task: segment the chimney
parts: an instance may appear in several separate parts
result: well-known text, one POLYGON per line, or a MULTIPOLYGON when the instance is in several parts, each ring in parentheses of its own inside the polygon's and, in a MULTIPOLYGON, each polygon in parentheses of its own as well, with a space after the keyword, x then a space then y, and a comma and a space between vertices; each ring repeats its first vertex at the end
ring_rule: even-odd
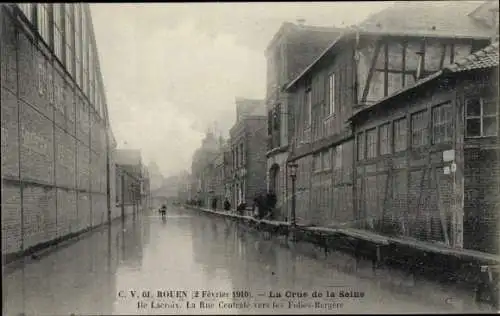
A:
POLYGON ((306 20, 302 18, 298 19, 296 21, 299 26, 303 26, 304 25, 306 20))

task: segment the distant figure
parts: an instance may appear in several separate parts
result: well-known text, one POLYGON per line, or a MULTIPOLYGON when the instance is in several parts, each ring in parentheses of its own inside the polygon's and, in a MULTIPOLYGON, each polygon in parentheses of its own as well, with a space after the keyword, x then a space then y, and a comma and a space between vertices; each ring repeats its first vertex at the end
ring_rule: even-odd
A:
POLYGON ((231 207, 231 205, 228 199, 226 198, 224 202, 224 210, 229 211, 231 207))
POLYGON ((266 205, 265 196, 261 193, 255 196, 253 200, 253 214, 255 218, 262 219, 265 215, 266 209, 266 205))
POLYGON ((166 216, 167 207, 164 203, 160 209, 161 216, 164 217, 166 216))
POLYGON ((217 202, 218 202, 216 197, 212 199, 212 209, 215 210, 217 209, 217 202))
POLYGON ((246 208, 246 204, 245 202, 241 202, 237 207, 237 210, 238 214, 243 215, 244 215, 244 212, 246 208))

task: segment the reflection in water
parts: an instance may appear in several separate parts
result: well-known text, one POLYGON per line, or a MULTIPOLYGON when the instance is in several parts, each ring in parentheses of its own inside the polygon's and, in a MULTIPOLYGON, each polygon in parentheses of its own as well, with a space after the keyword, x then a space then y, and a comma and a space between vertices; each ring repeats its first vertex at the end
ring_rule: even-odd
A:
MULTIPOLYGON (((201 216, 191 219, 193 240, 199 240, 199 248, 194 249, 197 260, 205 266, 214 265, 227 271, 234 291, 249 290, 255 295, 261 293, 293 291, 306 291, 310 293, 316 289, 322 293, 343 291, 357 295, 353 292, 364 292, 364 298, 337 298, 319 302, 318 308, 311 307, 249 310, 239 311, 245 313, 268 313, 272 312, 291 313, 347 313, 378 312, 382 313, 405 312, 428 312, 477 311, 482 310, 473 302, 471 293, 461 292, 460 290, 421 280, 416 283, 414 278, 399 271, 381 269, 374 271, 370 261, 358 260, 341 253, 331 253, 325 258, 324 250, 305 244, 300 244, 287 248, 285 243, 276 238, 263 238, 263 233, 246 228, 235 222, 229 223, 224 219, 201 216), (342 309, 329 309, 332 302, 342 303, 342 309), (225 233, 217 236, 217 230, 212 226, 216 223, 225 233), (228 258, 222 266, 216 259, 221 257, 228 258), (203 230, 204 222, 210 223, 212 227, 208 230, 203 230), (210 240, 210 244, 200 242, 204 239, 210 240), (453 297, 454 304, 450 304, 449 297, 453 297)), ((274 300, 266 297, 257 297, 255 301, 268 302, 274 300)), ((284 303, 298 303, 299 299, 284 299, 284 303)), ((241 299, 233 299, 234 302, 241 302, 241 299)))
POLYGON ((324 313, 463 312, 480 311, 472 302, 472 295, 452 288, 413 278, 393 270, 372 270, 370 262, 358 261, 339 253, 330 253, 326 259, 323 250, 304 244, 286 246, 281 238, 264 238, 262 232, 253 231, 236 222, 227 219, 210 217, 193 211, 174 209, 168 213, 166 224, 153 212, 139 215, 103 228, 72 244, 37 260, 26 264, 4 277, 4 315, 35 314, 47 315, 92 314, 160 314, 297 313, 324 313), (132 297, 130 291, 149 291, 153 294, 163 290, 210 291, 251 291, 252 299, 235 298, 204 300, 215 304, 210 308, 186 309, 187 300, 161 298, 162 308, 152 308, 151 303, 158 302, 157 298, 132 297), (329 298, 320 302, 344 304, 340 307, 328 309, 328 305, 308 306, 312 299, 267 298, 270 291, 283 293, 287 290, 313 292, 363 291, 364 298, 329 298), (249 309, 220 308, 220 301, 229 302, 269 303, 284 304, 279 308, 265 307, 249 309), (289 309, 287 304, 295 304, 296 308, 289 309))

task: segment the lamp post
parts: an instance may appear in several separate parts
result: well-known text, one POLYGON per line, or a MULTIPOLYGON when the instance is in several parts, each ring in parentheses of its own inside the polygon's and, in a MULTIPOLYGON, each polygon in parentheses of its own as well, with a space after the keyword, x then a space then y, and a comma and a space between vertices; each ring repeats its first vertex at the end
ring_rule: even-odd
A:
POLYGON ((296 204, 295 183, 297 174, 298 164, 293 162, 288 164, 288 167, 290 171, 290 175, 292 182, 291 181, 292 191, 292 201, 291 208, 292 206, 291 213, 291 225, 294 229, 296 226, 296 204))

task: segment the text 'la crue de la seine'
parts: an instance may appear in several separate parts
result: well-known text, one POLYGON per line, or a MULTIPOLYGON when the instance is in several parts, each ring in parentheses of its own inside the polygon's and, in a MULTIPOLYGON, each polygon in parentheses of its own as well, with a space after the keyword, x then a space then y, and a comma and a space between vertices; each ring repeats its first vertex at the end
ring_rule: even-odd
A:
MULTIPOLYGON (((158 290, 154 291, 150 290, 131 290, 127 291, 119 291, 118 296, 122 298, 156 298, 185 299, 192 298, 190 299, 201 298, 205 299, 228 298, 250 298, 255 296, 251 291, 244 290, 230 291, 221 291, 199 290, 190 291, 180 290, 158 290)), ((359 291, 348 289, 340 289, 342 290, 310 291, 292 291, 288 290, 282 291, 262 291, 255 294, 259 297, 278 298, 324 298, 362 298, 366 295, 363 291, 359 291)))

